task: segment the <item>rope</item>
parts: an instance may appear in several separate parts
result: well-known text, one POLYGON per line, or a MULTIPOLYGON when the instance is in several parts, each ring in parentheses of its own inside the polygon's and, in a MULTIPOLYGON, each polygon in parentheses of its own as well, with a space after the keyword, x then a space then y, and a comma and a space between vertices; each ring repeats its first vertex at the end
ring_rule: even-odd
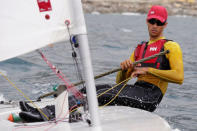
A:
MULTIPOLYGON (((107 103, 102 106, 99 107, 102 108, 108 105, 116 99, 121 92, 126 86, 128 81, 133 78, 131 77, 127 78, 129 79, 124 80, 125 83, 124 84, 116 95, 107 103)), ((110 88, 110 90, 118 86, 119 84, 120 86, 120 83, 114 86, 115 87, 110 88)), ((103 94, 102 92, 102 95, 109 91, 108 89, 107 92, 106 90, 103 94)), ((122 81, 121 83, 123 83, 122 81)), ((100 94, 100 96, 101 96, 101 95, 100 94)))
POLYGON ((125 82, 127 83, 132 77, 130 77, 121 82, 117 84, 111 88, 102 93, 97 96, 97 98, 103 95, 109 91, 120 85, 125 82))
POLYGON ((17 91, 21 93, 21 95, 29 101, 30 101, 31 104, 35 107, 36 107, 36 108, 40 113, 44 115, 44 117, 46 117, 48 121, 50 119, 46 116, 47 115, 43 113, 42 110, 39 109, 29 97, 28 97, 18 88, 17 87, 14 83, 9 80, 7 76, 5 76, 1 71, 0 73, 13 87, 17 90, 17 91))
MULTIPOLYGON (((131 79, 133 78, 131 77, 128 78, 121 82, 117 84, 109 89, 98 95, 97 94, 97 98, 103 95, 109 91, 122 84, 123 82, 124 84, 116 95, 107 103, 99 107, 100 108, 102 108, 108 105, 116 99, 121 92, 126 86, 127 82, 131 79)), ((80 106, 70 111, 70 113, 76 111, 80 106)))
POLYGON ((69 92, 70 90, 74 96, 79 99, 83 99, 83 95, 75 88, 74 87, 72 84, 70 86, 69 83, 64 79, 66 79, 65 75, 58 69, 53 65, 52 65, 50 61, 47 60, 47 59, 41 51, 37 50, 39 54, 40 54, 43 59, 53 71, 54 73, 55 71, 55 73, 59 78, 61 80, 64 82, 69 92))

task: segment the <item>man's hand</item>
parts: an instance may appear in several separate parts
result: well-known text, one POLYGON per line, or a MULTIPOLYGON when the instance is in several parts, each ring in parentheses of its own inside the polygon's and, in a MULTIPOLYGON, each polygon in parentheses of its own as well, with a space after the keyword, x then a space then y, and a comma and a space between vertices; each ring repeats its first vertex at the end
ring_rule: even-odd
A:
POLYGON ((131 60, 130 59, 126 59, 128 60, 123 61, 120 65, 122 69, 122 70, 126 70, 130 68, 131 68, 132 71, 133 67, 133 64, 131 60))
POLYGON ((147 74, 148 70, 148 67, 135 67, 131 75, 133 77, 137 77, 139 75, 143 75, 147 74))

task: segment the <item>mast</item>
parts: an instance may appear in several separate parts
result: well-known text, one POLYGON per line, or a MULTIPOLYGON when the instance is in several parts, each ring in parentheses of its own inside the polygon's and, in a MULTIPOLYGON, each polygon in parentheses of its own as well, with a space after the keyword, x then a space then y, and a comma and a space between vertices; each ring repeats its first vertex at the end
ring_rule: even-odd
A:
POLYGON ((98 112, 98 104, 95 85, 93 72, 92 67, 91 61, 89 48, 87 35, 85 34, 83 35, 79 35, 77 36, 77 40, 79 44, 79 50, 84 71, 86 86, 87 92, 88 104, 91 117, 91 122, 93 127, 97 127, 100 126, 100 122, 98 112))
POLYGON ((87 32, 84 15, 82 5, 81 0, 71 0, 72 2, 70 3, 72 3, 70 7, 73 11, 72 17, 73 16, 71 20, 71 26, 72 24, 72 20, 75 21, 74 25, 76 26, 76 30, 79 26, 80 28, 80 32, 76 31, 78 32, 75 33, 75 30, 69 30, 74 32, 70 33, 73 34, 77 34, 75 35, 76 37, 77 43, 79 44, 79 48, 80 56, 81 59, 84 72, 85 81, 86 85, 87 93, 88 104, 90 113, 91 121, 92 126, 96 128, 100 127, 100 122, 98 112, 98 103, 97 98, 95 85, 93 71, 91 61, 89 48, 88 41, 87 32), (82 32, 84 33, 79 33, 82 32))

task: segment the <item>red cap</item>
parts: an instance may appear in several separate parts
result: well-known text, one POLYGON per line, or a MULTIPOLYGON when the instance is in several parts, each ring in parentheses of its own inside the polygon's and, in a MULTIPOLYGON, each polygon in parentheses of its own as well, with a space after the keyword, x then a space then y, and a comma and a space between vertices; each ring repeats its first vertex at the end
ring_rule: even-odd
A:
POLYGON ((165 7, 157 5, 153 5, 155 6, 152 6, 148 13, 147 18, 147 20, 149 20, 153 18, 160 20, 162 23, 166 21, 167 21, 168 13, 165 7))

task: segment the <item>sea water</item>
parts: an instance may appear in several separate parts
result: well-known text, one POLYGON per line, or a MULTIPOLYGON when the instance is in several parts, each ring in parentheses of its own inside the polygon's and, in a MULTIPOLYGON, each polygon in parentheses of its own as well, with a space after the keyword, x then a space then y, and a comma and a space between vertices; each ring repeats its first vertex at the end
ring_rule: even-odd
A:
MULTIPOLYGON (((174 131, 196 131, 197 129, 197 73, 197 55, 196 51, 197 45, 196 43, 197 39, 197 18, 188 16, 170 16, 168 20, 168 25, 164 33, 165 37, 179 43, 182 49, 184 64, 184 82, 182 85, 170 84, 166 93, 161 103, 155 112, 163 118, 168 121, 174 131)), ((145 18, 147 17, 144 15, 130 13, 116 14, 100 14, 97 12, 92 14, 85 14, 88 32, 91 55, 94 73, 96 75, 117 68, 122 61, 129 58, 130 55, 138 43, 149 40, 145 18)), ((31 99, 36 99, 41 95, 52 91, 53 86, 59 84, 63 84, 43 60, 37 52, 33 52, 16 58, 5 61, 0 63, 0 71, 14 83, 16 87, 14 88, 4 77, 0 76, 0 100, 25 100, 17 90, 17 88, 23 91, 23 93, 31 99)), ((72 58, 72 51, 70 43, 68 42, 56 44, 52 47, 46 47, 41 49, 47 59, 64 73, 69 81, 73 83, 80 81, 79 75, 75 72, 77 67, 72 58)), ((96 80, 96 84, 108 83, 111 84, 115 83, 115 74, 112 74, 96 80)), ((136 79, 132 79, 129 83, 134 83, 136 79)), ((79 50, 75 49, 76 53, 79 50)), ((77 62, 80 66, 80 61, 77 62)))

